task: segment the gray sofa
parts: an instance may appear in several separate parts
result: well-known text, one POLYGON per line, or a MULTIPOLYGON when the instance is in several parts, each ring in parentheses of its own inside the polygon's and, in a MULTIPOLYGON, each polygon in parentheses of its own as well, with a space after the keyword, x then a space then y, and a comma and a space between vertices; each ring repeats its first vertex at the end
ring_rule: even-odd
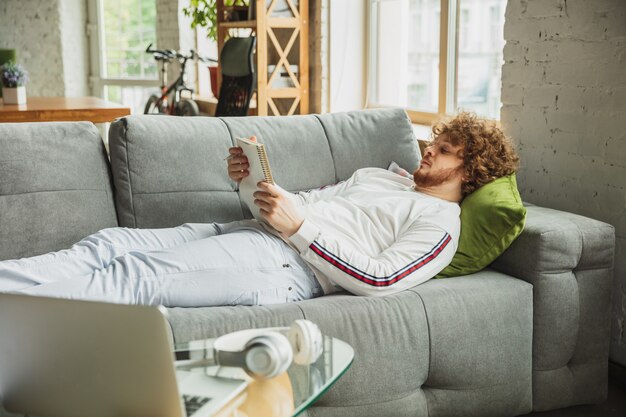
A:
MULTIPOLYGON (((573 405, 600 402, 606 398, 614 227, 585 217, 529 205, 525 231, 490 268, 469 276, 434 280, 398 294, 381 298, 353 296, 341 293, 292 304, 253 307, 171 308, 170 319, 176 342, 216 336, 239 329, 283 325, 304 317, 318 323, 323 332, 343 339, 354 347, 356 354, 352 368, 307 413, 312 416, 511 416, 573 405)), ((109 132, 110 162, 96 127, 89 123, 0 124, 0 259, 18 258, 64 248, 90 233, 111 226, 150 228, 174 226, 187 222, 223 222, 250 216, 238 198, 236 186, 226 175, 224 158, 235 137, 256 134, 267 146, 277 183, 290 191, 313 188, 348 178, 355 169, 368 166, 387 167, 392 160, 411 170, 418 165, 419 153, 410 124, 403 110, 382 110, 286 117, 242 118, 182 118, 159 116, 133 116, 114 121, 109 132)))

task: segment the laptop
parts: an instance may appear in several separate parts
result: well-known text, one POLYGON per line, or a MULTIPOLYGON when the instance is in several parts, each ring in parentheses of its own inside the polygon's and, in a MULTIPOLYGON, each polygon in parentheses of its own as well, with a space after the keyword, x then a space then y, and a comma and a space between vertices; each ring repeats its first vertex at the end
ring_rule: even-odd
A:
POLYGON ((246 380, 214 377, 192 370, 179 372, 175 369, 170 335, 171 331, 162 307, 135 306, 6 294, 0 294, 0 402, 8 411, 46 417, 202 417, 211 415, 242 392, 247 384, 246 380))

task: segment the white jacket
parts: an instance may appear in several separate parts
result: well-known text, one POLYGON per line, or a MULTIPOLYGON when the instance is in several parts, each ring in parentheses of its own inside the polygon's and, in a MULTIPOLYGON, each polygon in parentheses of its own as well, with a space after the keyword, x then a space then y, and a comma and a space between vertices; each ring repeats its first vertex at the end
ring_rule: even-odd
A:
POLYGON ((329 187, 289 195, 305 220, 299 230, 287 241, 313 269, 326 294, 341 288, 358 295, 385 295, 395 293, 422 283, 434 276, 450 263, 457 248, 460 229, 460 205, 415 191, 413 180, 380 168, 367 168, 356 171, 348 180, 329 187))

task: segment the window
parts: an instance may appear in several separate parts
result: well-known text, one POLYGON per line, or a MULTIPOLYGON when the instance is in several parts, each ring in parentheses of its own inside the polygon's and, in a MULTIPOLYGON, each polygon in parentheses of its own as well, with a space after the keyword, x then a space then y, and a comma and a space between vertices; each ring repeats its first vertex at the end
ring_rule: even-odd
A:
POLYGON ((414 123, 429 123, 442 115, 455 113, 461 110, 473 111, 481 116, 499 119, 502 54, 504 44, 503 31, 506 0, 370 0, 370 51, 368 76, 369 106, 398 106, 406 108, 414 123))
POLYGON ((144 52, 150 42, 156 45, 156 0, 89 0, 89 28, 92 56, 92 74, 91 78, 93 94, 130 107, 133 113, 142 113, 149 95, 155 91, 159 85, 157 67, 151 55, 144 52))

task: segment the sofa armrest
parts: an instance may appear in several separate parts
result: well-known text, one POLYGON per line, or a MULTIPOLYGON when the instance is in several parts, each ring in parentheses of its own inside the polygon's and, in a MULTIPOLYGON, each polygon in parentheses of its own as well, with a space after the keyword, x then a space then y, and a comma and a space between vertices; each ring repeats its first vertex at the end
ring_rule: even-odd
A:
POLYGON ((492 264, 492 268, 531 283, 533 287, 533 409, 546 410, 584 403, 602 402, 606 397, 608 357, 610 337, 610 311, 615 241, 614 229, 611 225, 578 215, 536 206, 528 206, 525 229, 515 242, 492 264))

